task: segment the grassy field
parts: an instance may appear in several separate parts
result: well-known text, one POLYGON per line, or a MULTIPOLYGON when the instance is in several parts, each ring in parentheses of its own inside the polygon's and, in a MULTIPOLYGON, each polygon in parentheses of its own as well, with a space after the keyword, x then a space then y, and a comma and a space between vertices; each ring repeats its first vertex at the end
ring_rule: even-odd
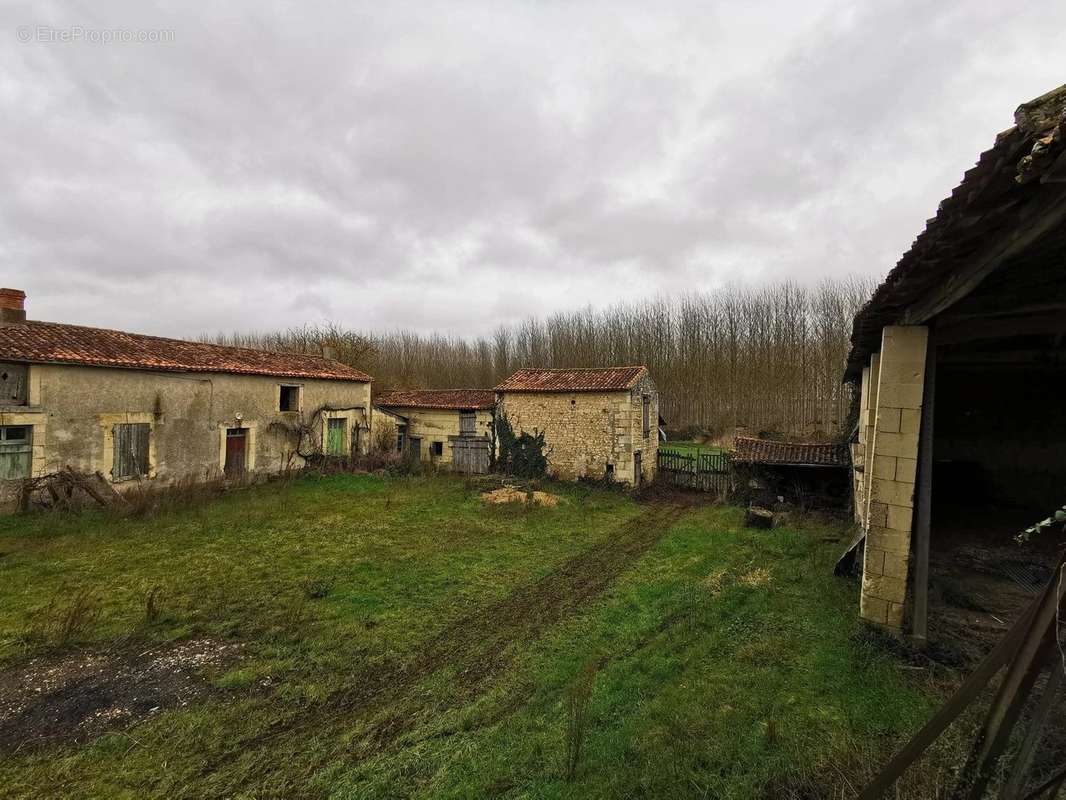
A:
POLYGON ((140 521, 97 514, 11 518, 0 521, 0 685, 61 668, 73 673, 67 688, 0 717, 0 797, 539 797, 840 797, 933 709, 938 693, 864 635, 856 619, 856 587, 831 577, 834 528, 810 524, 760 533, 744 530, 739 510, 666 501, 638 503, 622 493, 573 485, 552 487, 563 499, 557 508, 485 505, 472 485, 455 478, 399 479, 339 475, 249 489, 201 506, 140 521), (172 685, 157 705, 106 725, 115 705, 139 709, 130 687, 172 685), (198 665, 161 678, 163 667, 190 650, 207 653, 198 665), (93 657, 121 666, 122 682, 93 675, 93 657), (69 724, 56 724, 54 704, 61 702, 69 724))
POLYGON ((659 448, 660 452, 674 452, 684 455, 692 456, 703 454, 718 454, 724 452, 724 448, 688 441, 668 441, 659 443, 659 448))

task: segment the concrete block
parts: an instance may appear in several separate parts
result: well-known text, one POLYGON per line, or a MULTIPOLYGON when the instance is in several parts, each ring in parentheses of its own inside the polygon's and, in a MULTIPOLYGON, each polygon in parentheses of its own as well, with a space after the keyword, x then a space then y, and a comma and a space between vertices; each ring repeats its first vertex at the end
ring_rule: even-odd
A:
POLYGON ((887 522, 886 527, 890 529, 909 533, 912 529, 913 508, 909 506, 905 506, 887 505, 887 522))
POLYGON ((916 483, 916 474, 917 460, 914 458, 904 458, 900 457, 896 459, 896 466, 895 479, 902 482, 911 483, 916 483))

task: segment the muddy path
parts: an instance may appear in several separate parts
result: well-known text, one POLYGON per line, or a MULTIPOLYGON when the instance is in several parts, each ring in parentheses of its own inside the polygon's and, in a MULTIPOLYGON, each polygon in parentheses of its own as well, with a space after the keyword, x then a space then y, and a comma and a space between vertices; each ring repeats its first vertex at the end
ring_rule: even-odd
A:
MULTIPOLYGON (((519 587, 506 597, 473 610, 421 645, 408 658, 354 673, 347 686, 316 707, 294 716, 277 720, 272 726, 235 743, 230 752, 204 765, 206 773, 235 754, 269 744, 298 751, 301 734, 312 729, 317 737, 329 732, 343 733, 364 724, 364 734, 357 759, 387 750, 396 740, 422 723, 427 715, 447 712, 473 700, 520 655, 525 647, 551 628, 592 604, 637 560, 653 547, 695 501, 672 496, 643 505, 641 514, 618 529, 613 535, 571 558, 536 581, 519 587), (419 694, 418 685, 442 668, 451 670, 453 677, 450 696, 433 701, 419 694)), ((505 699, 504 708, 515 704, 505 699)))

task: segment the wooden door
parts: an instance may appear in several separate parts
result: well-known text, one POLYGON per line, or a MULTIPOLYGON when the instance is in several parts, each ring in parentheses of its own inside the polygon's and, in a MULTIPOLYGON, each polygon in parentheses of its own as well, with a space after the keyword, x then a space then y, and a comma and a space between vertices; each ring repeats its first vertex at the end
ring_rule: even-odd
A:
POLYGON ((640 451, 634 452, 634 477, 633 484, 635 488, 640 488, 642 481, 642 455, 640 451))
POLYGON ((327 420, 327 434, 326 451, 328 455, 342 457, 347 455, 345 439, 346 427, 346 420, 342 418, 331 418, 327 420))
POLYGON ((245 473, 246 455, 247 429, 241 428, 232 428, 227 430, 226 441, 225 463, 224 470, 226 476, 232 478, 239 478, 245 473))
POLYGON ((421 447, 422 441, 420 437, 409 437, 409 451, 411 459, 417 461, 421 461, 421 447))

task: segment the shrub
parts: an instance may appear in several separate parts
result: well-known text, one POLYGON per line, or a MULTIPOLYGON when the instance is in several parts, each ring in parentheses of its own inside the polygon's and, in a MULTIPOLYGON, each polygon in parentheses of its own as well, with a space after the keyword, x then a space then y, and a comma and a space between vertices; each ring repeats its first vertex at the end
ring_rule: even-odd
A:
POLYGON ((547 471, 547 457, 544 451, 545 443, 544 432, 539 432, 532 434, 524 431, 516 435, 506 414, 501 412, 493 424, 494 437, 499 442, 499 452, 495 466, 498 471, 504 474, 533 479, 544 477, 547 471))

